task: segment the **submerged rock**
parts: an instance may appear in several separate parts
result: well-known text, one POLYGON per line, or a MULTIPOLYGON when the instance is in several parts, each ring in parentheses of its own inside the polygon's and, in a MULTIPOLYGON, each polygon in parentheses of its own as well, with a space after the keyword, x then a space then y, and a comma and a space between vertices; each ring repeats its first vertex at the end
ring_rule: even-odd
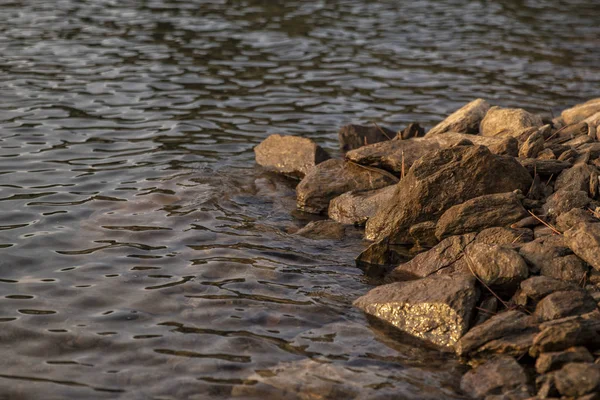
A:
POLYGON ((425 340, 443 348, 452 348, 468 329, 472 313, 479 296, 474 277, 465 273, 451 276, 434 276, 415 281, 394 283, 376 287, 355 301, 353 304, 368 314, 384 321, 409 334, 425 340))
POLYGON ((520 190, 526 192, 531 184, 532 179, 528 172, 512 157, 494 155, 484 146, 460 146, 435 152, 428 157, 417 161, 402 181, 396 186, 396 190, 389 202, 379 209, 377 213, 366 224, 366 238, 370 240, 379 240, 389 235, 392 243, 409 243, 413 240, 408 236, 408 229, 415 224, 439 218, 446 210, 455 205, 479 196, 520 190))
POLYGON ((561 117, 567 125, 577 123, 583 121, 588 118, 599 112, 600 112, 600 98, 596 98, 575 106, 571 108, 565 110, 561 113, 561 117))
POLYGON ((543 125, 543 121, 538 115, 532 114, 522 109, 513 109, 494 106, 490 108, 481 122, 480 129, 481 136, 511 136, 515 137, 521 135, 526 128, 536 128, 543 125))
POLYGON ((263 167, 285 174, 302 178, 307 174, 318 164, 330 158, 329 154, 319 146, 309 139, 295 136, 283 136, 276 134, 270 136, 254 148, 256 162, 263 167))
POLYGON ((316 240, 330 239, 333 240, 342 240, 345 236, 345 226, 335 221, 327 220, 322 221, 314 221, 309 223, 304 227, 295 233, 297 235, 316 240))
POLYGON ((396 134, 395 132, 385 127, 378 127, 374 125, 366 126, 350 124, 351 125, 346 125, 340 128, 338 132, 338 137, 341 149, 344 152, 362 147, 363 146, 386 141, 392 139, 396 134))
POLYGON ((575 254, 597 270, 600 271, 600 223, 579 223, 564 234, 566 242, 575 254))
POLYGON ((524 370, 513 357, 504 356, 494 358, 478 366, 464 375, 461 381, 461 389, 474 398, 489 398, 485 396, 498 394, 511 395, 511 399, 526 399, 532 395, 532 389, 529 385, 528 379, 524 370))
POLYGON ((427 134, 427 136, 442 134, 448 132, 455 132, 469 134, 478 134, 480 122, 485 116, 490 107, 490 106, 484 99, 477 99, 467 104, 453 113, 444 120, 430 130, 427 134))
POLYGON ((390 245, 388 240, 385 239, 378 242, 373 243, 358 256, 355 260, 357 266, 364 271, 367 276, 378 277, 384 277, 394 266, 406 261, 409 257, 407 249, 401 246, 390 245))
POLYGON ((357 192, 353 191, 345 193, 331 200, 328 210, 328 217, 343 224, 349 224, 364 225, 369 218, 372 217, 383 204, 390 199, 395 189, 393 185, 372 191, 362 192, 357 192))
POLYGON ((398 179, 387 172, 373 168, 368 168, 351 163, 332 159, 320 164, 304 177, 297 187, 297 205, 300 210, 311 213, 319 214, 327 211, 330 200, 339 195, 352 190, 356 192, 373 190, 397 183, 398 179))

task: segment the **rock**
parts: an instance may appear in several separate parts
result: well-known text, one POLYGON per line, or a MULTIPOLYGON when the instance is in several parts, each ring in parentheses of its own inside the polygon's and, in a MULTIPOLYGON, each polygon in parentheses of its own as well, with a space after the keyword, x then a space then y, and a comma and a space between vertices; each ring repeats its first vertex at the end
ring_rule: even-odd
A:
POLYGON ((557 218, 556 222, 556 226, 559 231, 565 232, 581 222, 585 223, 600 222, 599 220, 595 219, 593 215, 587 210, 579 208, 575 208, 562 214, 557 218))
POLYGON ((595 113, 600 112, 600 98, 596 98, 575 106, 571 108, 564 110, 561 114, 564 123, 568 125, 577 123, 583 121, 587 118, 593 116, 595 113))
POLYGON ((552 263, 554 259, 572 254, 572 252, 566 244, 564 236, 560 235, 550 235, 525 244, 520 247, 519 252, 520 254, 531 267, 531 270, 536 273, 540 271, 545 265, 552 263))
POLYGON ((532 114, 522 109, 518 109, 502 108, 495 106, 489 109, 480 125, 480 134, 483 136, 511 136, 515 137, 521 135, 524 130, 528 128, 536 128, 543 125, 542 119, 537 115, 532 114))
POLYGON ((412 225, 409 229, 409 234, 412 239, 417 246, 426 247, 433 247, 439 242, 435 234, 436 227, 436 223, 432 221, 428 221, 412 225))
POLYGON ((364 271, 367 276, 378 277, 382 277, 385 275, 395 266, 406 261, 409 257, 406 247, 390 245, 388 239, 384 239, 380 241, 373 243, 358 256, 355 260, 357 267, 364 271))
POLYGON ((382 320, 409 334, 425 340, 446 349, 454 346, 460 338, 468 329, 472 313, 479 296, 474 277, 466 274, 457 274, 452 276, 441 275, 428 277, 417 281, 399 282, 376 287, 355 301, 354 305, 361 309, 366 313, 382 320))
POLYGON ((594 171, 597 175, 597 170, 593 167, 587 164, 581 163, 582 164, 577 164, 570 168, 563 170, 556 179, 554 187, 556 191, 562 190, 583 191, 589 194, 589 188, 590 176, 594 171))
POLYGON ((415 224, 436 219, 452 206, 483 195, 521 190, 525 192, 531 184, 533 178, 511 157, 494 155, 484 146, 461 146, 433 152, 429 157, 418 160, 398 185, 392 198, 367 222, 365 234, 367 239, 377 241, 389 235, 393 243, 411 243, 407 228, 415 224))
POLYGON ((301 236, 315 240, 331 239, 332 240, 340 240, 344 238, 345 234, 345 227, 341 224, 335 221, 327 220, 323 220, 321 221, 314 221, 309 223, 304 227, 296 232, 295 234, 301 236))
POLYGON ((506 337, 516 335, 523 335, 529 333, 536 332, 536 322, 533 317, 516 310, 512 310, 503 312, 493 316, 488 320, 480 325, 474 327, 467 332, 458 342, 456 346, 456 354, 459 356, 464 356, 477 351, 477 349, 489 342, 506 337))
POLYGON ((469 354, 470 357, 478 359, 486 359, 495 355, 507 355, 520 358, 527 354, 533 343, 533 341, 537 333, 536 331, 529 331, 524 333, 518 333, 505 336, 490 341, 484 344, 469 354))
POLYGON ((584 395, 600 391, 600 366, 592 363, 568 363, 562 367, 560 371, 554 375, 555 385, 561 395, 577 398, 584 395))
POLYGON ((330 200, 339 195, 352 190, 356 192, 374 190, 397 183, 397 178, 384 171, 373 168, 367 168, 339 160, 332 159, 321 163, 306 175, 296 188, 297 192, 297 205, 299 209, 306 212, 318 214, 327 211, 330 200))
POLYGON ((295 136, 283 136, 276 134, 270 136, 254 148, 256 162, 263 167, 285 174, 297 177, 303 177, 307 174, 318 164, 330 158, 329 154, 319 146, 309 139, 295 136))
POLYGON ((499 155, 509 155, 515 157, 518 155, 519 147, 518 141, 514 138, 510 137, 505 138, 487 137, 476 135, 471 135, 451 132, 447 132, 442 135, 436 135, 425 138, 427 139, 438 142, 442 148, 446 148, 468 144, 464 141, 470 142, 474 145, 486 146, 491 153, 499 155))
POLYGON ((398 140, 399 139, 405 140, 417 137, 422 137, 425 133, 424 128, 423 128, 417 123, 410 123, 405 129, 398 133, 398 134, 394 139, 398 140))
POLYGON ((587 123, 588 127, 588 136, 595 139, 596 140, 600 140, 600 112, 598 112, 585 119, 584 122, 587 123))
POLYGON ((477 314, 475 319, 472 325, 475 326, 479 325, 488 320, 497 313, 499 303, 497 298, 491 295, 481 300, 477 307, 477 314))
POLYGON ((595 269, 600 271, 600 223, 579 223, 565 233, 565 237, 566 243, 575 254, 586 262, 595 269))
POLYGON ((561 190, 556 192, 548 198, 543 208, 546 215, 551 218, 556 218, 565 213, 570 211, 575 208, 585 208, 589 206, 592 201, 588 196, 587 192, 571 190, 561 190))
POLYGON ((597 346, 600 342, 600 336, 597 331, 600 330, 600 321, 598 312, 593 312, 580 316, 570 317, 549 321, 540 325, 540 333, 535 336, 533 345, 529 352, 531 356, 536 357, 541 353, 548 352, 562 351, 568 348, 581 345, 590 346, 597 346))
POLYGON ((527 375, 523 369, 515 359, 507 356, 492 359, 478 366, 464 375, 461 381, 461 389, 473 398, 483 398, 490 395, 514 391, 522 392, 525 398, 531 396, 532 390, 529 386, 527 375))
POLYGON ((364 225, 368 219, 373 216, 381 205, 390 199, 395 189, 393 184, 373 191, 361 192, 349 191, 331 200, 329 205, 328 212, 328 217, 340 223, 347 224, 364 225))
POLYGON ((497 245, 491 245, 480 243, 473 243, 467 247, 465 252, 469 266, 481 281, 494 289, 507 290, 514 290, 520 282, 529 276, 529 270, 525 262, 519 254, 515 250, 497 245))
POLYGON ((458 235, 470 232, 479 231, 486 228, 507 226, 529 215, 522 205, 518 195, 512 192, 510 193, 501 193, 481 196, 469 200, 461 204, 453 206, 444 212, 437 223, 436 232, 436 237, 440 240, 446 237, 454 235, 458 235))
POLYGON ((569 255, 562 257, 556 257, 549 262, 542 265, 540 272, 541 275, 565 281, 576 283, 580 283, 586 280, 589 269, 585 263, 580 258, 575 255, 569 255))
POLYGON ((543 149, 538 153, 536 158, 539 160, 553 160, 557 159, 556 155, 554 153, 551 149, 547 148, 546 148, 544 149, 543 149))
POLYGON ((574 290, 570 291, 557 291, 543 298, 538 304, 534 314, 538 319, 546 321, 567 317, 573 315, 578 315, 590 312, 597 309, 597 305, 594 299, 587 292, 580 290, 574 290))
POLYGON ((470 234, 458 236, 453 236, 445 239, 428 251, 419 254, 409 261, 396 267, 388 276, 389 279, 399 281, 418 278, 423 278, 435 274, 448 274, 456 272, 468 272, 468 267, 463 258, 465 248, 474 241, 476 237, 475 232, 470 234))
POLYGON ((477 243, 504 245, 517 244, 523 244, 533 240, 533 232, 531 229, 523 228, 511 229, 513 228, 495 227, 482 230, 477 236, 477 243))
POLYGON ((559 162, 560 161, 564 161, 572 164, 579 156, 579 154, 576 150, 572 149, 568 149, 560 154, 558 157, 559 162))
POLYGON ((519 158, 536 158, 540 152, 544 149, 545 140, 542 132, 539 130, 529 136, 521 146, 519 152, 519 158))
POLYGON ((519 162, 527 169, 529 173, 533 176, 537 174, 543 177, 557 176, 561 172, 565 169, 570 168, 572 164, 566 161, 554 160, 525 159, 524 159, 519 159, 519 162))
POLYGON ((546 373, 560 368, 567 363, 579 362, 590 363, 594 363, 594 358, 590 352, 584 347, 573 347, 560 352, 554 352, 542 353, 538 358, 535 365, 537 373, 540 374, 546 373))
POLYGON ((590 176, 589 189, 588 191, 592 199, 599 199, 600 197, 600 173, 596 170, 591 172, 590 176))
POLYGON ((342 126, 338 132, 338 138, 340 143, 340 147, 343 152, 359 148, 363 146, 390 140, 397 134, 393 131, 384 127, 378 127, 374 125, 366 126, 349 124, 349 125, 342 126))
POLYGON ((484 99, 477 99, 472 101, 453 113, 433 128, 427 133, 427 136, 442 134, 448 132, 455 132, 469 134, 478 134, 480 122, 484 118, 490 107, 490 106, 484 99))
POLYGON ((562 291, 571 291, 580 290, 580 288, 573 283, 565 282, 545 276, 533 276, 521 282, 521 289, 518 294, 515 295, 514 299, 516 299, 515 303, 522 306, 535 305, 541 300, 552 293, 562 291))

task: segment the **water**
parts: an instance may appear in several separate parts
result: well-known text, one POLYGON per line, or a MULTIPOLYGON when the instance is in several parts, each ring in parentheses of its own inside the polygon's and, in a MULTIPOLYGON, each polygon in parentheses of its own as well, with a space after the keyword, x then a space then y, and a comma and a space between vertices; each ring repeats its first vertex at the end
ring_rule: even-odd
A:
POLYGON ((460 398, 458 382, 462 368, 457 361, 380 330, 350 304, 375 284, 354 267, 353 257, 365 246, 355 231, 345 242, 313 241, 290 234, 312 218, 295 212, 293 185, 254 166, 252 148, 270 133, 301 135, 313 139, 336 155, 336 130, 343 124, 375 121, 398 129, 415 120, 429 127, 466 102, 480 96, 497 105, 522 107, 547 114, 600 95, 600 6, 597 1, 514 0, 497 3, 478 1, 219 1, 2 1, 0 5, 0 381, 0 399, 107 398, 139 399, 270 398, 460 398))

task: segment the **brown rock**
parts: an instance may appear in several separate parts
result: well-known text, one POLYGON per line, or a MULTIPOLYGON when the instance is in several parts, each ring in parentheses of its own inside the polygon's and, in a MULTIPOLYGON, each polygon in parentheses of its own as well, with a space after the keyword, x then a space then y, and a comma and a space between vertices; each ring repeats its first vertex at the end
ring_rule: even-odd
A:
POLYGON ((410 123, 407 127, 400 132, 399 131, 398 135, 393 139, 398 140, 400 139, 405 140, 413 138, 420 137, 424 136, 425 134, 424 128, 423 128, 417 123, 410 123))
POLYGON ((433 128, 427 133, 427 136, 431 136, 448 132, 455 132, 469 134, 479 134, 479 124, 485 116, 490 107, 490 106, 484 99, 476 99, 453 113, 433 128))
POLYGON ((563 161, 568 162, 572 164, 579 156, 579 154, 576 150, 572 149, 568 149, 560 154, 558 158, 559 161, 563 161))
POLYGON ((522 109, 516 109, 502 108, 494 106, 489 109, 485 117, 482 121, 480 127, 480 134, 483 136, 520 136, 524 130, 528 128, 536 128, 543 125, 542 119, 537 115, 532 114, 522 109))
POLYGON ((541 354, 536 361, 536 370, 539 375, 545 373, 562 368, 562 366, 568 363, 577 362, 592 363, 594 362, 594 358, 590 352, 584 347, 572 347, 560 352, 550 352, 541 354))
POLYGON ((541 275, 565 281, 576 283, 580 283, 586 280, 589 269, 585 263, 577 256, 572 254, 561 257, 557 257, 542 265, 540 272, 541 275))
POLYGON ((351 125, 346 125, 340 128, 338 132, 338 138, 340 143, 340 147, 343 152, 359 148, 365 145, 369 145, 390 140, 396 136, 395 132, 385 127, 378 127, 374 125, 366 126, 349 124, 351 125))
POLYGON ((600 391, 600 366, 590 363, 568 363, 562 367, 562 369, 554 375, 555 385, 561 395, 577 398, 584 395, 600 391))
POLYGON ((409 234, 412 239, 417 246, 427 247, 431 247, 435 246, 439 242, 435 235, 436 223, 432 221, 428 221, 412 225, 409 229, 409 234))
POLYGON ((564 236, 560 235, 549 235, 549 236, 537 239, 521 246, 519 250, 520 254, 531 267, 532 272, 538 272, 547 264, 551 263, 553 259, 572 254, 572 252, 566 244, 564 236))
POLYGON ((318 214, 327 211, 331 199, 346 192, 353 190, 356 192, 374 190, 397 183, 397 178, 384 171, 373 168, 367 168, 339 160, 329 160, 320 164, 307 174, 297 187, 297 204, 299 209, 306 212, 318 214))
POLYGON ((341 224, 335 221, 327 220, 315 221, 309 223, 304 227, 295 233, 297 235, 316 240, 328 239, 337 240, 343 239, 345 235, 345 227, 341 224))
POLYGON ((411 257, 408 250, 405 246, 399 246, 391 245, 387 239, 373 243, 358 256, 355 260, 357 267, 364 271, 367 276, 378 277, 382 277, 388 273, 392 268, 400 263, 404 262, 411 257))
POLYGON ((532 175, 537 174, 543 177, 557 176, 561 172, 565 169, 570 168, 572 164, 566 161, 554 160, 543 160, 528 158, 530 159, 519 159, 519 161, 528 171, 532 175))
POLYGON ((585 261, 595 269, 600 271, 600 223, 584 223, 586 222, 578 224, 565 233, 565 239, 567 244, 577 256, 585 261))
POLYGON ((340 223, 347 224, 364 225, 368 219, 374 215, 379 207, 390 199, 395 189, 393 185, 372 191, 362 192, 357 192, 353 191, 347 192, 331 200, 329 205, 328 212, 328 217, 340 223))
POLYGON ((596 98, 598 99, 593 99, 581 104, 579 104, 571 108, 564 110, 561 114, 562 118, 566 125, 577 123, 583 121, 587 118, 592 116, 598 112, 600 112, 600 98, 596 98))
POLYGON ((464 274, 449 276, 443 275, 430 277, 414 281, 394 283, 377 287, 355 301, 354 305, 370 315, 385 321, 390 324, 407 333, 430 342, 443 348, 452 348, 460 338, 468 329, 472 313, 479 296, 473 276, 464 274))
POLYGON ((597 346, 600 342, 600 336, 597 331, 600 330, 600 321, 598 312, 592 312, 592 313, 580 316, 568 317, 543 323, 540 326, 540 333, 535 337, 533 345, 530 350, 530 355, 536 357, 540 354, 546 352, 562 351, 568 348, 581 345, 592 346, 597 346))
POLYGON ((588 196, 587 192, 583 191, 567 190, 561 190, 556 192, 548 198, 543 208, 546 215, 551 218, 556 218, 565 213, 570 211, 575 208, 585 208, 589 206, 592 201, 588 196))
POLYGON ((521 146, 519 152, 519 158, 536 158, 540 152, 544 149, 545 140, 542 131, 538 130, 529 136, 521 146))
POLYGON ((493 227, 482 230, 477 236, 476 242, 481 243, 502 245, 523 244, 533 240, 533 232, 531 229, 523 228, 515 228, 493 227))
POLYGON ((488 286, 503 290, 510 290, 515 288, 523 280, 529 276, 529 270, 525 262, 515 250, 497 245, 491 245, 480 243, 473 243, 467 247, 465 252, 469 265, 478 278, 488 286))
POLYGON ((595 219, 592 213, 588 212, 590 211, 579 208, 575 208, 562 214, 557 218, 556 222, 556 226, 559 231, 565 232, 573 227, 578 224, 583 222, 585 223, 600 222, 600 220, 595 219))
POLYGON ((507 356, 495 358, 480 365, 465 374, 461 381, 461 389, 474 398, 483 398, 489 395, 514 391, 522 392, 525 398, 531 396, 532 390, 529 386, 527 375, 523 369, 515 359, 507 356))
POLYGON ((539 152, 536 158, 539 160, 553 160, 557 159, 556 155, 555 154, 551 149, 547 148, 545 148, 539 152))
POLYGON ((555 292, 562 291, 568 291, 579 290, 580 288, 574 284, 568 282, 564 282, 559 280, 544 276, 533 276, 521 282, 521 289, 518 295, 514 295, 522 300, 515 301, 517 304, 525 306, 532 304, 536 304, 545 297, 555 292))
POLYGON ((547 321, 590 312, 597 309, 597 305, 594 299, 587 292, 580 290, 574 290, 572 291, 557 291, 543 298, 537 305, 534 315, 540 319, 547 321))
POLYGON ((298 177, 303 177, 308 173, 318 164, 330 158, 329 154, 319 146, 309 139, 295 136, 283 136, 276 134, 270 136, 254 148, 256 162, 263 167, 285 174, 298 177))
POLYGON ((556 179, 554 187, 556 191, 563 190, 584 191, 589 194, 589 186, 591 174, 595 172, 597 177, 597 172, 596 168, 584 163, 580 163, 573 166, 573 167, 563 170, 556 179))

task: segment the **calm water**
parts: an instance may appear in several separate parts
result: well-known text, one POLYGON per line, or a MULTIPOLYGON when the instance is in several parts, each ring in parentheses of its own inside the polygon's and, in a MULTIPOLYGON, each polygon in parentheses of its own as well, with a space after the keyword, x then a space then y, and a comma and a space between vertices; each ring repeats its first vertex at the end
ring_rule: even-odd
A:
POLYGON ((597 0, 447 1, 182 1, 0 1, 0 385, 1 399, 119 398, 134 399, 274 398, 321 395, 330 398, 461 398, 456 386, 462 369, 454 360, 383 334, 350 304, 374 284, 354 267, 353 257, 366 245, 356 236, 342 242, 316 242, 290 234, 310 218, 294 212, 294 192, 289 183, 255 168, 252 147, 272 132, 308 136, 335 153, 337 128, 345 123, 375 121, 397 129, 414 120, 429 126, 465 102, 481 96, 498 105, 517 106, 548 114, 600 94, 600 5, 597 0))

